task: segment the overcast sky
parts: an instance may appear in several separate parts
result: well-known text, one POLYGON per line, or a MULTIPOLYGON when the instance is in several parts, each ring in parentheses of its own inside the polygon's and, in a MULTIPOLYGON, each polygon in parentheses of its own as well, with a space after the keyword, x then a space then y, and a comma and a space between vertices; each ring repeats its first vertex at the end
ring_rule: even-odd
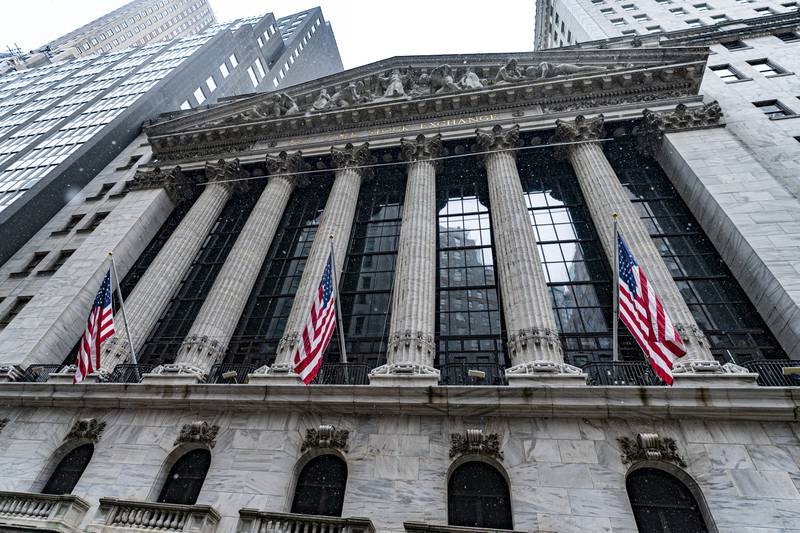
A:
MULTIPOLYGON (((209 0, 218 20, 225 21, 272 11, 277 18, 320 5, 327 20, 331 21, 345 68, 351 68, 392 56, 449 53, 516 52, 532 50, 534 22, 534 0, 368 0, 209 0)), ((124 4, 127 0, 0 0, 0 49, 16 43, 23 51, 38 47, 124 4)))

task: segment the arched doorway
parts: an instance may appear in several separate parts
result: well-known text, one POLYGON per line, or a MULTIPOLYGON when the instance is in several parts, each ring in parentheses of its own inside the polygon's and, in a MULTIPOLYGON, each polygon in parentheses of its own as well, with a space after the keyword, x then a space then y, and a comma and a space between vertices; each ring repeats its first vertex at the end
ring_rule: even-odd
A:
POLYGON ((513 530, 509 487, 503 474, 491 465, 480 461, 469 461, 458 466, 452 473, 448 482, 448 525, 502 529, 513 530))
POLYGON ((157 501, 163 503, 183 504, 192 505, 196 503, 210 465, 211 457, 209 450, 202 448, 197 448, 189 451, 180 457, 172 466, 167 476, 157 501))
POLYGON ((341 516, 347 480, 347 466, 344 460, 335 455, 325 454, 311 459, 302 469, 298 477, 291 512, 296 513, 329 516, 341 516))
POLYGON ((62 495, 71 493, 86 468, 92 457, 94 449, 93 444, 87 443, 72 450, 63 457, 56 467, 42 490, 42 494, 62 495))
POLYGON ((627 475, 626 486, 638 529, 640 533, 710 533, 697 500, 687 486, 675 476, 663 470, 655 468, 640 468, 627 475))

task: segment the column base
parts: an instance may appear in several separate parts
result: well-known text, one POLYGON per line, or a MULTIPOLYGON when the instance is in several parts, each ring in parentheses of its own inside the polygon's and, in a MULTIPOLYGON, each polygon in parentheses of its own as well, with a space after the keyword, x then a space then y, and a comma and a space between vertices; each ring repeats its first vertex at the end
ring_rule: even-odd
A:
POLYGON ((178 363, 176 364, 168 364, 156 366, 151 373, 143 374, 141 383, 149 385, 188 385, 206 382, 206 374, 202 369, 188 365, 178 363))
POLYGON ((730 363, 722 365, 717 361, 694 360, 690 361, 678 361, 673 368, 673 386, 678 387, 756 387, 759 374, 750 372, 746 368, 730 363))
POLYGON ((295 373, 292 365, 283 363, 278 363, 271 367, 266 365, 259 368, 253 373, 247 375, 247 383, 253 385, 265 385, 269 386, 280 385, 304 385, 299 375, 295 373))
POLYGON ((406 362, 408 363, 392 363, 383 365, 372 370, 369 374, 369 379, 370 385, 385 386, 424 387, 437 386, 441 377, 438 369, 416 363, 406 362))
POLYGON ((539 360, 518 364, 506 370, 506 376, 509 386, 516 387, 544 386, 548 387, 581 386, 587 384, 587 375, 579 368, 568 364, 544 360, 539 360))

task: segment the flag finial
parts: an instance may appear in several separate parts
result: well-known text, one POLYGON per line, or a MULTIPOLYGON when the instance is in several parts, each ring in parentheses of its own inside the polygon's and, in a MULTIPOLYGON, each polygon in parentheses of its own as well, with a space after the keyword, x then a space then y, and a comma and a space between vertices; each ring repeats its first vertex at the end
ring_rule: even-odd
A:
POLYGON ((618 218, 618 213, 614 212, 613 214, 612 212, 612 218, 616 221, 618 218))

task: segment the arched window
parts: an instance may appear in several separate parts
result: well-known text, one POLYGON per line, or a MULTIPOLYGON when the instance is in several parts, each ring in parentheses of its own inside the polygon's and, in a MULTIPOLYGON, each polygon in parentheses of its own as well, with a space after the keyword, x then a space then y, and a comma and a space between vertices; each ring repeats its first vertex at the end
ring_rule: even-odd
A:
POLYGON ((448 519, 450 525, 459 526, 504 529, 513 530, 510 500, 509 487, 502 473, 492 466, 486 463, 478 461, 470 461, 459 466, 452 472, 448 484, 448 519))
POLYGON ((186 453, 177 460, 170 470, 157 501, 163 503, 185 504, 190 505, 195 504, 198 497, 210 465, 211 457, 210 452, 206 449, 195 449, 186 453))
POLYGON ((94 448, 93 444, 89 443, 77 447, 64 456, 56 467, 42 490, 42 494, 51 494, 55 495, 70 494, 80 478, 92 457, 94 448))
POLYGON ((641 533, 668 533, 672 532, 691 533, 709 533, 708 529, 697 501, 687 486, 676 477, 662 470, 653 468, 641 468, 629 474, 625 483, 638 528, 641 533))
POLYGON ((328 454, 317 457, 309 461, 303 468, 298 477, 291 512, 305 514, 329 516, 341 516, 347 479, 347 467, 345 461, 335 455, 328 454))

